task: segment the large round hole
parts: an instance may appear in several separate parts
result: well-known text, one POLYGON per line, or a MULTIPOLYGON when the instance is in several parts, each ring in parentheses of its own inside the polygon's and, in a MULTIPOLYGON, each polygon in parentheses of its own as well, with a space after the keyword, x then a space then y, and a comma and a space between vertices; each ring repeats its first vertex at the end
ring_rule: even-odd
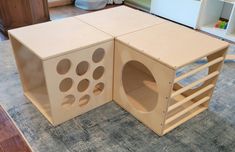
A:
POLYGON ((89 67, 89 63, 87 61, 83 61, 81 62, 77 65, 76 72, 79 76, 83 75, 87 72, 89 67))
POLYGON ((102 66, 100 66, 96 68, 93 73, 93 78, 96 80, 100 79, 103 75, 104 73, 104 67, 102 66))
POLYGON ((102 90, 103 92, 104 87, 104 83, 100 82, 101 83, 96 84, 94 89, 93 92, 96 96, 97 95, 101 94, 102 90))
POLYGON ((86 90, 89 86, 89 80, 87 79, 83 79, 85 80, 81 80, 79 83, 77 88, 79 92, 82 92, 86 90))
POLYGON ((152 74, 146 66, 145 66, 141 63, 137 61, 129 61, 124 67, 122 75, 122 81, 125 92, 128 98, 129 103, 138 110, 142 112, 149 112, 155 109, 156 106, 158 101, 158 91, 156 82, 152 74))
POLYGON ((79 100, 79 106, 83 106, 87 104, 88 104, 89 100, 90 100, 90 96, 89 95, 86 95, 82 96, 79 100))
POLYGON ((93 62, 98 63, 99 62, 104 58, 105 52, 103 48, 100 48, 96 49, 92 56, 92 58, 93 62))
POLYGON ((59 62, 57 65, 57 72, 60 74, 66 74, 69 70, 71 66, 71 63, 69 59, 64 59, 60 61, 59 62))
POLYGON ((75 101, 75 99, 74 95, 69 95, 65 96, 63 101, 61 105, 64 107, 69 107, 73 105, 75 101))
POLYGON ((60 91, 65 92, 67 91, 72 87, 73 81, 71 78, 66 78, 62 80, 59 86, 60 91))

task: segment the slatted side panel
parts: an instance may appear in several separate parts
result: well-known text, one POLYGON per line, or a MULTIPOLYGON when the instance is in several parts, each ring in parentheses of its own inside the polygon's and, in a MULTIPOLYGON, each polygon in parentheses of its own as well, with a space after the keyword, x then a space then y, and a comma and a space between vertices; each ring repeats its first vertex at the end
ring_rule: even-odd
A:
POLYGON ((187 72, 182 72, 183 74, 176 75, 176 77, 174 81, 174 85, 167 111, 164 128, 164 134, 170 131, 203 111, 207 109, 213 91, 219 74, 220 74, 220 70, 224 60, 226 50, 222 50, 218 52, 208 56, 205 58, 201 59, 192 64, 196 65, 196 67, 189 65, 189 70, 181 70, 187 72), (202 74, 198 76, 202 71, 207 71, 202 74), (193 77, 195 79, 189 79, 193 77), (181 83, 186 82, 188 83, 181 83))

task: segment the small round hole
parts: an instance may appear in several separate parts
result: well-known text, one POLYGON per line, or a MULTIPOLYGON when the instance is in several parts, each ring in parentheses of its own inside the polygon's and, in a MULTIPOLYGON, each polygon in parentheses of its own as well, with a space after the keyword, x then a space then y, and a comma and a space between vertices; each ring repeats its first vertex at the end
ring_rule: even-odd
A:
POLYGON ((62 80, 59 86, 60 91, 65 92, 67 91, 72 87, 73 81, 71 78, 66 78, 62 80))
POLYGON ((90 98, 90 96, 89 95, 85 95, 81 97, 79 101, 79 106, 83 106, 87 104, 89 102, 90 98))
POLYGON ((64 59, 60 61, 57 65, 57 72, 60 74, 66 74, 69 70, 71 66, 71 63, 69 59, 64 59))
POLYGON ((100 66, 96 68, 93 73, 93 78, 96 80, 100 79, 103 75, 104 73, 104 67, 102 66, 100 66))
POLYGON ((66 96, 65 96, 63 101, 61 105, 64 107, 68 107, 73 105, 72 104, 75 102, 75 98, 74 95, 68 95, 66 96))
POLYGON ((103 48, 100 48, 96 49, 92 56, 92 58, 93 62, 98 63, 99 62, 104 58, 105 52, 103 48))
POLYGON ((103 92, 104 87, 104 83, 100 82, 101 83, 96 84, 94 89, 93 92, 96 96, 97 95, 101 94, 102 90, 103 92))
POLYGON ((89 86, 89 80, 88 79, 84 79, 80 81, 77 88, 79 92, 82 92, 86 90, 89 86))
POLYGON ((76 72, 79 76, 83 75, 87 72, 89 67, 89 63, 87 61, 83 61, 81 62, 77 65, 76 72))

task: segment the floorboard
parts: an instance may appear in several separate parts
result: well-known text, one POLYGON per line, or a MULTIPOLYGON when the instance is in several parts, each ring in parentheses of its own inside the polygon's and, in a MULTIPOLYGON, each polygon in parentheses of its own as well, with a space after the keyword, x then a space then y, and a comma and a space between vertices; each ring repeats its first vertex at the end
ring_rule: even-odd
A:
POLYGON ((18 152, 16 151, 25 152, 31 152, 31 150, 30 148, 19 131, 14 124, 2 107, 0 106, 0 143, 0 152, 18 152))

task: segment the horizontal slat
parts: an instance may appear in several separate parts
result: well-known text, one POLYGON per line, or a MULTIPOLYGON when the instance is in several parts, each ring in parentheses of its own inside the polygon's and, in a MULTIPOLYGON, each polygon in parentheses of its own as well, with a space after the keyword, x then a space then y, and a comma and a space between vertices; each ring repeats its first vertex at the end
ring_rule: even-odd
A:
POLYGON ((223 61, 224 58, 222 57, 220 57, 216 59, 209 62, 208 63, 201 66, 193 70, 192 70, 189 72, 178 77, 174 80, 174 83, 176 83, 183 79, 184 79, 192 75, 197 73, 197 72, 201 71, 206 68, 218 63, 222 61, 223 61))
POLYGON ((168 108, 168 112, 169 112, 175 109, 191 100, 207 91, 213 88, 214 86, 215 85, 211 84, 202 89, 189 96, 178 102, 172 105, 168 108))
POLYGON ((168 127, 164 130, 164 134, 165 134, 172 130, 178 126, 189 120, 200 113, 207 109, 207 107, 201 107, 201 108, 197 110, 191 114, 185 117, 179 121, 168 127))
POLYGON ((207 96, 208 97, 205 97, 202 99, 196 102, 190 106, 174 115, 166 120, 165 123, 166 125, 180 117, 193 109, 209 100, 211 98, 207 96))
POLYGON ((172 92, 171 98, 172 98, 190 89, 197 85, 206 81, 218 75, 219 73, 220 72, 216 71, 212 73, 203 78, 196 81, 180 89, 173 93, 172 92))

